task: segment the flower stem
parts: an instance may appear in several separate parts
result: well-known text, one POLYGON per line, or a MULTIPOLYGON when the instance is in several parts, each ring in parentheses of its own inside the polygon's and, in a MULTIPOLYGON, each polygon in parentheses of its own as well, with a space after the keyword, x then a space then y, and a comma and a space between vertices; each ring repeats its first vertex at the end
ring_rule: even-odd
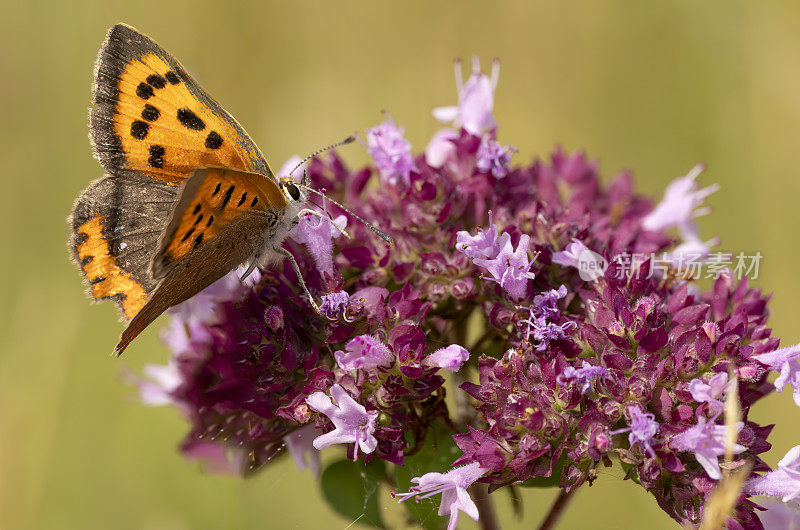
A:
POLYGON ((493 500, 489 494, 487 485, 480 483, 474 483, 469 487, 469 491, 477 507, 479 515, 479 525, 482 530, 500 530, 500 527, 493 500))
POLYGON ((554 528, 569 503, 577 488, 573 488, 568 491, 561 489, 558 496, 552 505, 546 517, 540 525, 538 530, 550 530, 554 528))

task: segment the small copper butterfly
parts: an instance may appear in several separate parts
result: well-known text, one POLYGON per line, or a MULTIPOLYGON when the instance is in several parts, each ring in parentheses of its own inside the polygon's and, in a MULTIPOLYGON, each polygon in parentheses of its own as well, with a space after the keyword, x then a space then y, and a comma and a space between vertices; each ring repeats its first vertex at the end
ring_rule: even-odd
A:
MULTIPOLYGON (((69 219, 72 232, 69 244, 73 257, 88 282, 90 295, 96 300, 114 299, 128 323, 114 351, 120 355, 134 338, 165 310, 193 296, 240 264, 249 261, 251 269, 281 255, 289 258, 312 305, 316 307, 293 257, 281 245, 300 214, 313 211, 303 209, 308 192, 320 193, 290 179, 276 179, 264 156, 238 122, 204 91, 171 54, 134 28, 120 23, 110 29, 100 49, 94 71, 93 106, 90 112, 90 139, 94 155, 108 174, 90 183, 77 199, 69 219)), ((391 243, 390 238, 367 223, 379 235, 391 243)))

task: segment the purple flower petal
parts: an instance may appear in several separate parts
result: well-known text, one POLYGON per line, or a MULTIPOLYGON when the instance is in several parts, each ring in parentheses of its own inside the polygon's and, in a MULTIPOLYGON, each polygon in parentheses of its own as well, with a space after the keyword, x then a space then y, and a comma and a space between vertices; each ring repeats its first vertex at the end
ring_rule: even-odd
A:
POLYGON ((473 57, 473 63, 472 74, 465 84, 460 76, 460 65, 457 64, 456 78, 458 90, 458 106, 453 106, 436 108, 433 112, 434 117, 443 122, 453 122, 471 134, 479 136, 484 132, 494 129, 496 125, 493 115, 494 93, 496 89, 499 72, 499 63, 494 60, 491 78, 481 73, 479 58, 473 57))
POLYGON ((451 129, 445 128, 437 132, 428 143, 425 152, 425 160, 428 165, 434 168, 442 168, 456 153, 456 146, 454 142, 459 138, 459 133, 451 129))
POLYGON ((320 436, 313 441, 313 446, 320 451, 335 444, 344 444, 355 443, 354 459, 357 458, 359 447, 363 453, 371 453, 377 448, 377 440, 374 436, 378 412, 368 413, 364 406, 355 401, 339 384, 331 386, 330 394, 336 402, 336 404, 325 394, 321 392, 315 392, 306 399, 306 403, 313 409, 318 411, 327 416, 334 425, 334 430, 320 436))
POLYGON ((505 233, 500 237, 501 248, 495 258, 491 259, 478 258, 473 260, 475 264, 486 269, 493 276, 487 280, 498 282, 513 300, 520 300, 524 297, 528 281, 535 278, 535 274, 530 272, 535 260, 529 261, 528 252, 530 237, 526 234, 521 235, 516 249, 514 249, 509 235, 505 233))
POLYGON ((474 520, 478 520, 479 516, 477 507, 467 491, 470 486, 487 472, 476 462, 454 468, 445 473, 431 472, 410 480, 418 485, 412 486, 409 492, 397 494, 401 502, 417 495, 421 500, 441 492, 442 496, 438 512, 439 516, 450 515, 448 530, 454 530, 458 523, 461 510, 474 520))
POLYGON ((582 367, 577 369, 571 366, 567 366, 561 374, 557 376, 557 381, 560 385, 575 384, 581 388, 581 393, 585 394, 590 388, 591 383, 594 379, 608 376, 608 371, 604 368, 600 366, 594 366, 584 360, 582 363, 582 367))
POLYGON ((374 337, 367 335, 361 335, 352 339, 347 343, 345 352, 340 350, 335 352, 334 356, 338 365, 344 370, 355 370, 361 368, 368 368, 390 364, 395 357, 388 347, 374 337))
POLYGON ((753 356, 754 359, 768 366, 771 370, 779 372, 779 376, 775 379, 774 385, 777 391, 780 393, 787 384, 791 384, 794 390, 793 395, 795 403, 800 407, 800 363, 797 362, 800 357, 800 344, 753 356))
POLYGON ((468 351, 460 345, 454 344, 437 350, 426 357, 423 362, 427 365, 440 367, 453 372, 458 372, 462 364, 468 360, 470 355, 468 351))
POLYGON ((334 270, 332 257, 333 243, 333 238, 338 237, 346 227, 347 221, 345 216, 339 216, 332 221, 326 216, 320 217, 308 214, 299 219, 297 224, 290 232, 290 237, 305 245, 315 262, 320 273, 332 274, 334 270))
POLYGON ((687 224, 694 218, 706 214, 710 211, 707 207, 702 207, 704 200, 719 189, 718 185, 712 185, 705 188, 699 189, 695 181, 704 168, 703 164, 698 164, 685 176, 677 179, 668 185, 665 191, 664 198, 642 221, 642 225, 646 230, 657 231, 687 224))
MULTIPOLYGON (((694 452, 696 460, 700 463, 710 478, 718 480, 722 477, 718 461, 718 457, 725 454, 725 442, 726 426, 707 422, 706 418, 700 417, 696 425, 679 434, 672 438, 670 445, 680 451, 694 452)), ((747 449, 743 445, 734 444, 732 453, 739 454, 747 449)), ((743 428, 743 423, 738 421, 737 432, 743 428)))
POLYGON ((511 156, 517 150, 512 146, 503 146, 488 135, 484 135, 482 139, 476 155, 476 166, 478 170, 484 173, 491 173, 495 178, 500 179, 504 177, 508 174, 508 167, 511 161, 511 156))
POLYGON ((762 476, 750 480, 745 484, 744 489, 747 493, 754 495, 765 495, 779 497, 785 503, 800 497, 800 444, 790 449, 778 463, 777 469, 762 476))
POLYGON ((410 173, 417 170, 411 154, 411 145, 404 137, 404 129, 396 125, 392 118, 388 117, 383 123, 366 131, 368 153, 373 159, 383 182, 395 187, 406 188, 410 183, 410 173))
POLYGON ((322 296, 322 303, 320 306, 320 312, 331 320, 336 320, 343 315, 348 305, 350 298, 347 292, 343 291, 337 291, 339 292, 330 293, 322 296))

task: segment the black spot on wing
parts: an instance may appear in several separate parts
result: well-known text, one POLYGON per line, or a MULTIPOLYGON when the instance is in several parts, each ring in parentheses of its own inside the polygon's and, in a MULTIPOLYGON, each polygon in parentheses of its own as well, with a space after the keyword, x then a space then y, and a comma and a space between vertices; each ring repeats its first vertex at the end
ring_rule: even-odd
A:
POLYGON ((157 74, 150 74, 146 79, 147 83, 156 89, 160 89, 166 87, 166 82, 164 78, 157 74))
POLYGON ((193 244, 193 248, 195 248, 199 247, 202 243, 203 237, 203 233, 199 233, 194 239, 193 244))
POLYGON ((202 215, 201 213, 196 219, 194 223, 194 225, 196 225, 201 222, 204 217, 203 213, 202 215))
POLYGON ((193 233, 194 231, 194 227, 191 227, 181 240, 181 242, 185 242, 193 233))
POLYGON ((247 198, 247 193, 245 190, 242 195, 240 199, 237 204, 237 207, 241 207, 243 205, 247 198))
POLYGON ((219 134, 215 131, 210 131, 205 140, 205 147, 209 149, 215 149, 219 148, 222 144, 223 140, 219 134))
POLYGON ((165 77, 167 81, 171 83, 172 85, 176 85, 180 83, 180 79, 176 73, 172 71, 169 71, 165 73, 165 77))
POLYGON ((142 99, 148 99, 154 95, 153 87, 148 84, 142 81, 137 87, 136 92, 137 96, 138 96, 142 99))
POLYGON ((149 124, 146 122, 138 120, 132 121, 130 132, 132 137, 136 139, 140 140, 144 139, 147 135, 149 130, 149 124))
POLYGON ((164 147, 157 145, 152 145, 149 149, 150 155, 148 159, 148 163, 153 167, 158 168, 163 168, 164 162, 164 157, 165 151, 164 147))
POLYGON ((141 117, 145 120, 152 122, 157 120, 160 116, 160 111, 154 106, 150 104, 145 104, 145 106, 141 113, 141 117))
POLYGON ((225 208, 225 207, 230 201, 232 197, 232 195, 235 189, 235 185, 231 185, 226 191, 223 197, 222 203, 221 203, 219 207, 220 209, 225 208))
POLYGON ((211 215, 208 220, 206 224, 206 227, 210 227, 214 220, 214 216, 212 215, 211 215))
POLYGON ((252 201, 251 204, 251 208, 256 206, 255 205, 258 203, 258 198, 259 197, 255 196, 252 201))
POLYGON ((217 184, 212 194, 212 197, 216 195, 219 192, 221 188, 221 183, 217 183, 217 184))
POLYGON ((182 125, 187 128, 198 131, 205 129, 205 122, 200 118, 191 110, 187 108, 182 108, 177 110, 177 118, 182 125))
POLYGON ((198 203, 193 210, 193 215, 196 215, 201 209, 201 205, 202 204, 198 203))

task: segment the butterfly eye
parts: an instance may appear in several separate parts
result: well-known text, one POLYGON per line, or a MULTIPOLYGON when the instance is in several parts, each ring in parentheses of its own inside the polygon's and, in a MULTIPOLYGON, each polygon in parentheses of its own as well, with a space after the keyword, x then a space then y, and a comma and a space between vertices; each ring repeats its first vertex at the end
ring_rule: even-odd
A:
POLYGON ((285 185, 286 190, 292 199, 292 200, 298 201, 300 197, 300 192, 298 188, 295 184, 291 183, 289 183, 285 185))

